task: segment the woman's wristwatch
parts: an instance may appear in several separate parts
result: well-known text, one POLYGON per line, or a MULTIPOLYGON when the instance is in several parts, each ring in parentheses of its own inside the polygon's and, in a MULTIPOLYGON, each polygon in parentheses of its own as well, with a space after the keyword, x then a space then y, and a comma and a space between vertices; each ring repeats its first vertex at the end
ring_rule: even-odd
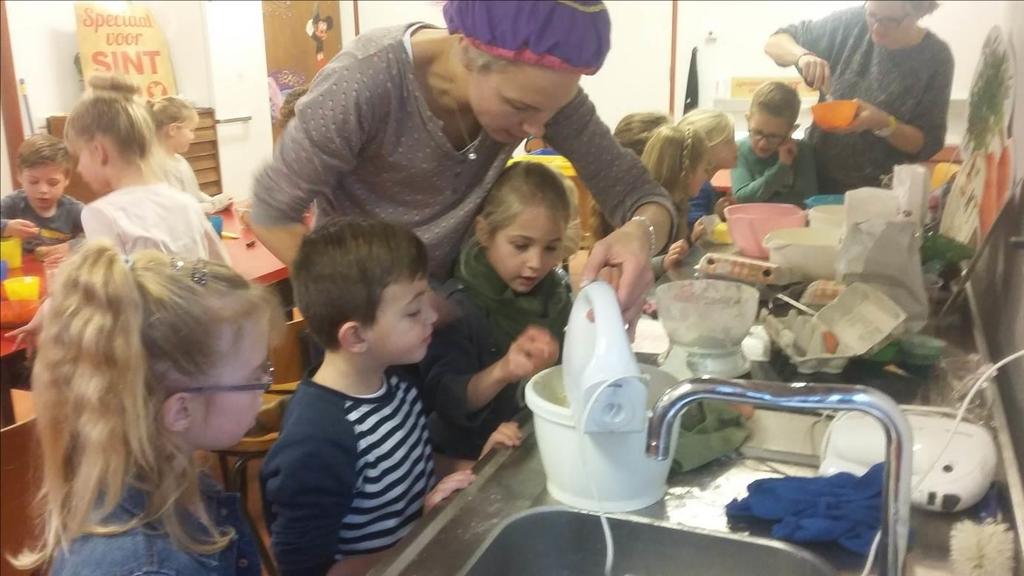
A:
POLYGON ((894 116, 890 114, 888 118, 888 122, 887 126, 881 129, 872 132, 877 136, 883 138, 889 138, 895 131, 898 125, 898 121, 894 116))

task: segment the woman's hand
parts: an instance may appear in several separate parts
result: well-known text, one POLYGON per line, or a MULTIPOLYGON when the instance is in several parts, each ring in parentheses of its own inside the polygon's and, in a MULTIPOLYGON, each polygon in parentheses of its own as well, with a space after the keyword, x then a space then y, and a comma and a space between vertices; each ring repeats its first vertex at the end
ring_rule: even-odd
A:
POLYGON ((8 221, 3 231, 5 236, 11 236, 23 239, 35 237, 39 234, 39 227, 30 221, 21 219, 14 219, 8 221))
POLYGON ((429 512, 439 504, 454 493, 467 487, 475 480, 475 476, 471 470, 463 470, 449 475, 445 477, 425 496, 424 503, 424 513, 429 512))
POLYGON ((881 130, 889 126, 889 120, 891 115, 870 103, 857 99, 854 100, 859 105, 853 121, 847 126, 842 128, 828 129, 828 132, 844 134, 849 133, 857 133, 865 131, 874 131, 881 130))
POLYGON ((829 63, 825 60, 812 53, 808 52, 800 56, 796 61, 796 65, 802 76, 806 84, 813 89, 823 91, 827 94, 831 89, 831 72, 829 63))
POLYGON ((645 295, 654 286, 654 275, 651 264, 650 232, 643 220, 631 220, 594 245, 583 272, 582 282, 584 286, 598 277, 603 269, 609 267, 618 269, 618 281, 613 283, 624 318, 629 325, 631 335, 646 301, 645 295))
POLYGON ((515 421, 509 421, 501 424, 498 427, 489 437, 480 455, 481 459, 489 453, 494 448, 500 446, 508 448, 513 448, 518 447, 521 443, 523 438, 518 425, 515 421))
POLYGON ((531 377, 542 370, 551 366, 557 361, 559 350, 559 344, 547 330, 538 326, 528 326, 511 345, 508 351, 501 360, 501 374, 506 382, 513 382, 531 377))

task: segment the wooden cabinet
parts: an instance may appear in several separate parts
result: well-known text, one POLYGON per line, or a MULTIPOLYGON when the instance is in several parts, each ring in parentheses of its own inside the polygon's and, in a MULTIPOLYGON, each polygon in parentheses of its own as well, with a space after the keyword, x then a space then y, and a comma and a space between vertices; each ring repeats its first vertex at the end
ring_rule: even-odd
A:
MULTIPOLYGON (((209 196, 215 196, 222 193, 221 176, 213 108, 197 108, 199 119, 195 132, 195 139, 184 156, 195 172, 200 189, 209 196)), ((98 195, 81 178, 75 169, 64 193, 84 203, 94 200, 98 195)), ((47 131, 54 136, 63 138, 67 115, 59 115, 47 118, 47 131)))
POLYGON ((195 132, 195 139, 184 156, 195 172, 200 189, 209 196, 217 196, 223 192, 221 177, 214 112, 212 108, 197 108, 199 119, 195 132))

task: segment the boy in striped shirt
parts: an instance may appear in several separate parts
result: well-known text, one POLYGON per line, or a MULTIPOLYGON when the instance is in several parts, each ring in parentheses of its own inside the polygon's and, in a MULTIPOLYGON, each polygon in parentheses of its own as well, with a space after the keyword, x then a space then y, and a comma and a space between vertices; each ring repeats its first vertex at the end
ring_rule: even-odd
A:
POLYGON ((304 239, 291 271, 296 301, 315 340, 326 350, 323 363, 301 382, 285 413, 282 434, 264 461, 261 476, 273 549, 281 576, 323 574, 362 574, 369 571, 382 552, 399 541, 423 512, 473 481, 471 471, 452 474, 435 485, 434 467, 424 411, 415 385, 392 367, 416 363, 425 355, 437 316, 428 299, 427 256, 424 245, 411 231, 380 221, 333 220, 318 227, 304 239))

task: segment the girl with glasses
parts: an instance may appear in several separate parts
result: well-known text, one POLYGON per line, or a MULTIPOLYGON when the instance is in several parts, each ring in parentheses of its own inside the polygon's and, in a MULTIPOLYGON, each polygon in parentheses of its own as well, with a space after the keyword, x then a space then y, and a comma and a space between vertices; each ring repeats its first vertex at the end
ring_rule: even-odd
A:
POLYGON ((155 251, 136 252, 129 261, 106 242, 87 245, 61 268, 46 309, 32 380, 42 461, 41 542, 15 559, 23 569, 49 564, 54 575, 135 574, 260 575, 255 539, 242 519, 238 494, 226 494, 197 468, 194 451, 224 449, 237 443, 254 423, 267 380, 265 361, 277 308, 270 292, 250 284, 226 265, 203 261, 185 262, 155 251))

